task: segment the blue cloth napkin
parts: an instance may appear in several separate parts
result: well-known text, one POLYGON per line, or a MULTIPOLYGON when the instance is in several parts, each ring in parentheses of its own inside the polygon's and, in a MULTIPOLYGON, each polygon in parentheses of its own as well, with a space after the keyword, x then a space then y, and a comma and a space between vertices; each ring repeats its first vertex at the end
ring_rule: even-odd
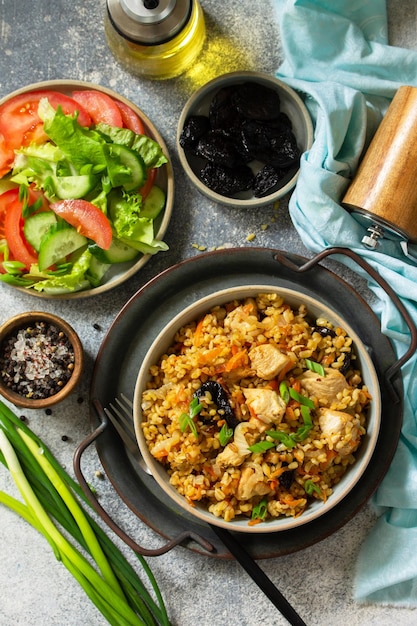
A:
MULTIPOLYGON (((277 72, 278 77, 303 94, 315 126, 313 147, 302 156, 300 173, 289 207, 292 220, 304 244, 315 253, 335 245, 350 248, 367 260, 394 289, 417 325, 417 265, 405 257, 399 243, 384 238, 376 251, 367 250, 361 243, 364 231, 353 216, 341 207, 340 203, 358 164, 361 153, 367 146, 398 88, 403 84, 417 86, 417 52, 387 45, 386 5, 383 0, 274 0, 274 8, 280 29, 283 61, 277 72)), ((372 501, 379 516, 376 524, 360 549, 354 578, 354 596, 357 601, 389 604, 417 607, 417 358, 413 356, 402 368, 404 387, 404 411, 402 433, 394 459, 372 501)), ((377 297, 375 309, 381 321, 382 332, 389 336, 399 357, 405 353, 411 343, 409 331, 400 314, 383 290, 370 279, 369 286, 377 297)), ((351 266, 359 275, 366 275, 357 265, 341 257, 340 261, 351 266)))

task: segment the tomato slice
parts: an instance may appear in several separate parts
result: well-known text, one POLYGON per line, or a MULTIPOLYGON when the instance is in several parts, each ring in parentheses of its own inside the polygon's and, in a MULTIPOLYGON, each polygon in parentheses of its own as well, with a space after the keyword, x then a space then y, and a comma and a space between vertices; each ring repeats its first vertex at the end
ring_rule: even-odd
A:
POLYGON ((86 90, 84 91, 74 91, 72 94, 73 98, 83 106, 87 110, 95 124, 102 122, 115 127, 123 127, 123 119, 119 108, 111 96, 95 90, 86 90))
POLYGON ((147 170, 147 178, 145 183, 139 190, 140 195, 141 195, 143 200, 146 198, 149 193, 150 189, 153 187, 156 176, 157 171, 156 168, 152 168, 154 169, 147 170))
MULTIPOLYGON (((21 94, 12 98, 4 103, 0 107, 0 132, 3 136, 8 149, 16 149, 23 145, 28 145, 35 139, 40 139, 36 135, 38 125, 42 124, 38 114, 38 109, 40 98, 47 98, 53 108, 61 107, 65 115, 73 115, 78 111, 78 121, 83 126, 90 126, 92 121, 90 116, 81 104, 68 96, 51 90, 41 90, 32 92, 21 94)), ((42 136, 40 140, 45 140, 42 136)))
MULTIPOLYGON (((22 212, 23 204, 19 198, 19 189, 11 189, 0 195, 0 209, 1 215, 4 215, 4 232, 8 245, 12 259, 22 262, 29 271, 31 264, 37 263, 37 254, 26 240, 23 234, 23 221, 22 212)), ((32 191, 28 202, 33 203, 41 194, 32 191)))
POLYGON ((8 148, 6 144, 5 140, 2 134, 0 134, 0 177, 3 177, 11 168, 14 160, 15 154, 13 150, 8 148))
POLYGON ((145 127, 142 121, 139 117, 133 110, 133 109, 123 102, 115 100, 115 103, 119 109, 122 117, 123 125, 137 134, 143 135, 146 134, 145 127))
POLYGON ((50 207, 55 213, 77 229, 79 233, 92 240, 101 248, 106 250, 110 248, 112 237, 112 229, 109 220, 99 208, 87 201, 80 199, 75 200, 74 199, 64 200, 51 204, 50 207))
POLYGON ((12 188, 0 195, 0 239, 6 239, 5 228, 5 220, 7 209, 10 203, 14 202, 18 197, 18 188, 12 188))

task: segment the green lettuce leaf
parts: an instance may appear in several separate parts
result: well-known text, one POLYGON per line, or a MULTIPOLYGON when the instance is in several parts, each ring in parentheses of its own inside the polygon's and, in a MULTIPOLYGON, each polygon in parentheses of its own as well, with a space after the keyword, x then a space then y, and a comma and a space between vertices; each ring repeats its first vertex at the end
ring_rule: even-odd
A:
POLYGON ((153 219, 141 216, 142 201, 140 194, 112 194, 110 201, 110 213, 116 237, 128 245, 136 249, 144 254, 154 254, 159 251, 166 251, 168 248, 167 244, 154 238, 154 232, 153 219))
POLYGON ((106 139, 116 144, 123 145, 137 152, 143 160, 147 168, 157 168, 168 162, 163 152, 159 144, 149 137, 145 135, 137 135, 130 129, 113 127, 103 123, 98 123, 96 128, 106 139))
POLYGON ((58 294, 80 291, 90 287, 90 283, 87 276, 91 260, 91 253, 86 249, 74 262, 70 272, 64 275, 53 275, 49 278, 35 282, 33 285, 33 289, 39 292, 44 292, 57 295, 58 294))

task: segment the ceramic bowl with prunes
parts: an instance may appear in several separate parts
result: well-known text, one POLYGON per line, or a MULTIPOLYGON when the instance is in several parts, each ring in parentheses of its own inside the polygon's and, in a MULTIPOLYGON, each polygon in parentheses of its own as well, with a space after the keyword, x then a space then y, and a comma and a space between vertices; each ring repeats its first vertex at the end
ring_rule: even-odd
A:
POLYGON ((312 145, 312 124, 308 113, 302 101, 296 93, 286 85, 273 77, 252 72, 238 72, 225 75, 208 83, 191 98, 184 109, 179 122, 177 142, 180 160, 190 178, 202 193, 216 201, 227 205, 253 207, 271 203, 286 194, 294 187, 298 173, 301 154, 312 145))

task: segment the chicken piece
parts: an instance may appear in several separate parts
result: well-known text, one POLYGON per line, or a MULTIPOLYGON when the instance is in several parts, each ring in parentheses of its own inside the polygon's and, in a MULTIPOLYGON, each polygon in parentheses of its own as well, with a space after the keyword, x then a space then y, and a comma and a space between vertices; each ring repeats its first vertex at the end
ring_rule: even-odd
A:
POLYGON ((247 463, 242 469, 241 475, 238 486, 236 495, 239 500, 248 500, 253 497, 265 495, 271 491, 271 489, 267 482, 266 478, 261 467, 254 463, 247 463))
POLYGON ((216 460, 216 465, 223 467, 231 466, 236 467, 240 466, 251 453, 244 434, 250 429, 254 427, 247 422, 242 422, 236 426, 234 430, 234 437, 232 441, 226 445, 222 452, 217 455, 216 460))
POLYGON ((268 343, 256 346, 249 351, 249 356, 252 368, 256 370, 256 374, 260 379, 270 380, 277 376, 282 370, 292 363, 292 359, 288 356, 284 354, 273 344, 268 343))
POLYGON ((278 394, 276 391, 266 388, 259 389, 253 388, 242 388, 242 391, 245 396, 246 402, 250 409, 252 414, 255 414, 256 418, 266 425, 273 423, 278 425, 281 421, 286 411, 286 404, 278 394))
POLYGON ((323 408, 318 410, 319 418, 319 423, 323 437, 331 450, 335 450, 340 456, 345 456, 355 451, 360 443, 361 429, 358 419, 346 412, 339 411, 326 408, 323 408))
POLYGON ((313 396, 317 398, 320 404, 325 405, 330 405, 333 401, 337 399, 337 395, 350 387, 344 375, 338 370, 331 368, 325 368, 325 376, 309 370, 303 373, 298 379, 300 381, 303 388, 308 396, 313 396))

